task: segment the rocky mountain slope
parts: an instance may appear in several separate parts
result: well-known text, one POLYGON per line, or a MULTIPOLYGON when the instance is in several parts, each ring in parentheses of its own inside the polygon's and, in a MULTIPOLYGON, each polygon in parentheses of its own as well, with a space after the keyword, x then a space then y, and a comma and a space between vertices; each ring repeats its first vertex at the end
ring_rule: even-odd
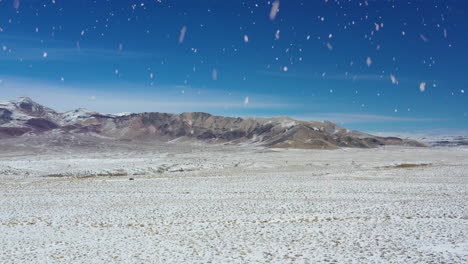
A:
POLYGON ((79 134, 123 140, 200 141, 212 143, 253 144, 278 148, 331 149, 342 147, 351 147, 368 148, 386 145, 426 146, 416 141, 402 139, 394 137, 379 137, 356 131, 346 129, 327 121, 321 122, 309 122, 294 120, 287 117, 259 118, 240 118, 217 116, 199 112, 177 114, 159 113, 142 113, 115 115, 93 112, 82 109, 60 113, 39 104, 26 97, 22 97, 12 101, 0 102, 0 138, 43 134, 52 133, 57 136, 79 134))

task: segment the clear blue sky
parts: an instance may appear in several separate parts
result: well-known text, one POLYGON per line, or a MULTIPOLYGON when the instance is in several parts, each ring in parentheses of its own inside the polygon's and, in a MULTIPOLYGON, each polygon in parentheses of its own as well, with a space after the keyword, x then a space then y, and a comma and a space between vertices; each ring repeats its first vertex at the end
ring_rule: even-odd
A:
POLYGON ((0 2, 0 100, 8 100, 20 96, 29 96, 39 102, 63 111, 81 107, 109 113, 154 111, 165 112, 199 111, 232 116, 265 116, 286 115, 305 120, 330 120, 349 128, 375 132, 379 131, 437 134, 468 134, 468 16, 468 2, 460 0, 388 1, 281 0, 276 13, 272 1, 180 0, 120 1, 4 0, 0 2))

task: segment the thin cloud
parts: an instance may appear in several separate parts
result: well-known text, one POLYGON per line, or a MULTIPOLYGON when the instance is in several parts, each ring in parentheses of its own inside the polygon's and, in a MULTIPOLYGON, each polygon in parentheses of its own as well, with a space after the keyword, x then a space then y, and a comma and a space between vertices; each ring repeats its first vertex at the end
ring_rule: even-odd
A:
POLYGON ((343 113, 320 113, 316 114, 307 116, 303 116, 299 115, 294 117, 303 120, 315 120, 319 121, 326 120, 336 123, 344 123, 348 124, 363 123, 388 122, 423 122, 438 121, 438 119, 428 118, 405 117, 389 116, 383 115, 365 114, 343 113))
POLYGON ((387 76, 380 74, 351 74, 353 73, 345 74, 325 74, 316 72, 314 73, 298 73, 279 71, 266 71, 263 70, 255 72, 260 75, 276 77, 298 79, 297 78, 309 80, 340 80, 363 81, 386 81, 387 76))
POLYGON ((64 61, 62 62, 85 60, 102 60, 111 61, 151 59, 162 58, 162 54, 151 52, 146 52, 126 50, 122 50, 123 43, 115 47, 103 48, 92 48, 82 47, 79 41, 74 42, 52 39, 48 39, 44 41, 38 38, 10 35, 2 35, 2 39, 8 51, 0 53, 0 61, 16 61, 20 60, 27 61, 37 61, 41 60, 54 61, 64 61), (42 55, 47 52, 47 59, 42 55))
POLYGON ((161 57, 153 53, 149 53, 126 51, 121 51, 110 49, 100 49, 74 48, 28 48, 20 47, 18 48, 12 48, 12 51, 0 57, 0 60, 5 61, 16 61, 20 60, 27 61, 60 61, 64 62, 96 59, 109 61, 118 60, 135 60, 160 58, 161 57), (42 55, 46 53, 46 58, 42 55))
MULTIPOLYGON (((134 112, 168 112, 172 113, 209 111, 214 112, 229 110, 234 110, 245 109, 244 96, 238 95, 227 95, 216 91, 205 89, 199 89, 188 86, 172 85, 167 85, 156 91, 143 93, 133 92, 130 94, 122 90, 123 87, 118 87, 121 92, 117 92, 113 89, 99 89, 81 86, 79 87, 63 83, 59 84, 32 79, 28 79, 11 77, 0 76, 1 81, 0 90, 2 94, 0 100, 10 100, 22 96, 28 96, 40 103, 60 111, 66 111, 78 108, 84 108, 105 113, 134 112), (179 92, 183 87, 184 93, 179 92)), ((273 99, 263 100, 261 96, 257 96, 260 98, 253 103, 249 103, 249 109, 285 109, 297 107, 297 105, 285 103, 279 103, 273 99)), ((133 84, 131 88, 135 88, 133 84)))

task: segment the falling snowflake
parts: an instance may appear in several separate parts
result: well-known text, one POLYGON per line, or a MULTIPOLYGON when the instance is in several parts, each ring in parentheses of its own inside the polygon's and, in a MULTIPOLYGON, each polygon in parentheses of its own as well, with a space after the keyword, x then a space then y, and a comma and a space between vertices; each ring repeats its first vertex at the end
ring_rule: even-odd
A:
POLYGON ((270 20, 275 20, 276 16, 279 11, 280 2, 281 1, 277 0, 276 1, 272 3, 272 5, 269 17, 270 17, 270 20))
POLYGON ((47 52, 43 52, 43 53, 42 57, 45 58, 49 57, 48 56, 48 53, 47 52))
POLYGON ((420 91, 423 92, 425 91, 426 87, 426 83, 425 82, 421 82, 419 86, 420 91))
POLYGON ((14 0, 13 2, 13 6, 15 9, 19 9, 20 5, 20 0, 14 0))
POLYGON ((249 103, 249 97, 247 97, 249 96, 245 97, 244 101, 244 105, 248 105, 249 103))
POLYGON ((372 63, 372 59, 369 57, 367 57, 366 63, 368 67, 370 67, 372 63))
POLYGON ((423 42, 428 42, 429 40, 425 35, 421 34, 420 35, 421 40, 425 41, 423 42))
POLYGON ((277 39, 277 41, 280 37, 280 30, 278 29, 275 34, 275 39, 277 39))
POLYGON ((248 35, 244 35, 244 42, 247 43, 249 42, 249 38, 248 35))
POLYGON ((180 31, 179 39, 179 43, 183 43, 185 38, 185 35, 187 31, 187 27, 185 26, 184 25, 180 31))
POLYGON ((398 81, 394 75, 390 74, 390 77, 392 84, 398 84, 398 81))

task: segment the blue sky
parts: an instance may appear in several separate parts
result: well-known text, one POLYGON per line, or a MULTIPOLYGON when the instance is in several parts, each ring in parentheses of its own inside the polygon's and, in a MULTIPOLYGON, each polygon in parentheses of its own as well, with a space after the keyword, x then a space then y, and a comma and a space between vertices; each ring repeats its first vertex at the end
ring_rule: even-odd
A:
POLYGON ((268 1, 178 0, 126 1, 2 0, 0 6, 0 99, 7 100, 20 96, 29 96, 39 102, 62 111, 83 107, 108 113, 153 111, 166 112, 200 111, 229 116, 267 116, 286 115, 305 120, 330 120, 349 128, 373 132, 423 133, 430 134, 467 134, 468 128, 468 77, 468 19, 466 15, 468 4, 463 1, 382 1, 302 1, 296 0, 268 1))

